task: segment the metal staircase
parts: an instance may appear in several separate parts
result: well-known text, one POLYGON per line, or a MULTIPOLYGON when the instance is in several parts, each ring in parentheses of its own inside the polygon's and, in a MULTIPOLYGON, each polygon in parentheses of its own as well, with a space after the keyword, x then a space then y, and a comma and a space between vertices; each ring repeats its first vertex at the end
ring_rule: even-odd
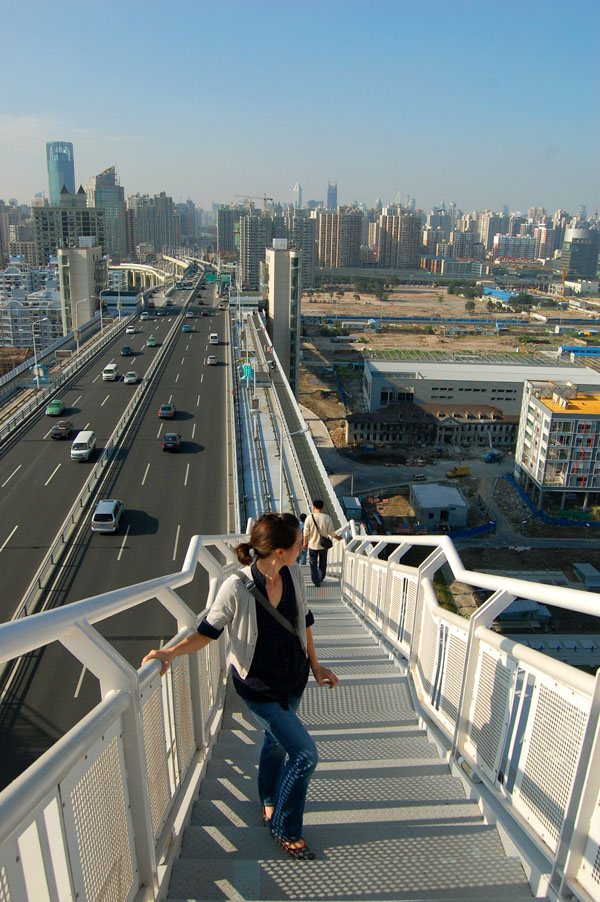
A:
POLYGON ((484 823, 478 805, 466 798, 461 780, 451 776, 449 768, 418 724, 406 676, 341 599, 338 583, 330 578, 321 588, 306 587, 316 621, 313 630, 320 661, 335 670, 341 680, 334 691, 323 689, 310 679, 300 713, 317 744, 320 761, 309 788, 305 818, 305 837, 318 856, 313 862, 293 862, 273 839, 262 822, 256 787, 256 772, 262 734, 254 725, 232 687, 228 686, 223 724, 184 835, 181 856, 173 866, 168 897, 172 902, 210 900, 362 900, 368 898, 426 900, 517 900, 533 898, 519 859, 507 857, 497 829, 484 823))

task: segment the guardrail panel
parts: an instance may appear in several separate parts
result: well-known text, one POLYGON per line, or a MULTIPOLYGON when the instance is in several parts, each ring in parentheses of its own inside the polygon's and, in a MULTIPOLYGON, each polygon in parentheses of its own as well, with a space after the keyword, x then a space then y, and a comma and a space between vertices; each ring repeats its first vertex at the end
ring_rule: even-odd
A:
POLYGON ((170 801, 172 789, 170 785, 167 761, 167 743, 166 732, 169 727, 163 707, 163 688, 158 677, 157 682, 150 683, 147 688, 141 710, 144 745, 153 830, 155 838, 157 837, 170 801))
POLYGON ((72 768, 60 785, 60 793, 64 807, 64 820, 75 891, 79 899, 84 899, 88 902, 132 902, 138 888, 138 883, 126 773, 121 742, 121 720, 119 719, 102 738, 89 748, 78 766, 72 768))
POLYGON ((177 658, 171 665, 172 677, 173 705, 175 728, 178 783, 183 779, 196 748, 196 743, 194 734, 189 661, 186 656, 177 658))
POLYGON ((556 849, 578 764, 589 711, 589 700, 544 675, 536 675, 520 767, 516 780, 513 797, 516 810, 523 814, 536 832, 552 850, 556 849))
POLYGON ((509 711, 515 667, 515 662, 495 649, 486 646, 482 643, 479 649, 475 682, 469 713, 469 726, 466 739, 466 748, 491 782, 495 782, 509 719, 509 711))

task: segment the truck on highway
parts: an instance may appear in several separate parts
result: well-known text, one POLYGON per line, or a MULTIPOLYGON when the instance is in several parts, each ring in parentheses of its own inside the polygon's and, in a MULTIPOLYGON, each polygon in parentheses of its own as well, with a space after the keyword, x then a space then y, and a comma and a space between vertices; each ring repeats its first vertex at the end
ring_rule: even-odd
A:
POLYGON ((446 477, 451 478, 462 477, 470 475, 470 467, 464 466, 455 465, 452 469, 446 472, 446 477))

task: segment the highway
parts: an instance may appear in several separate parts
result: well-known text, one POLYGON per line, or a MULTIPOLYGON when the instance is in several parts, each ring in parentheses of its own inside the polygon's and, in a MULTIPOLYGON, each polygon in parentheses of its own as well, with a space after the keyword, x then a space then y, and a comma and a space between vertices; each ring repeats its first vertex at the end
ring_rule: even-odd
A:
MULTIPOLYGON (((181 320, 171 346, 145 396, 99 496, 124 499, 126 509, 118 531, 112 535, 92 533, 89 528, 90 514, 85 516, 51 589, 51 605, 60 605, 180 569, 192 534, 226 532, 226 422, 228 349, 225 342, 226 314, 213 308, 212 315, 181 320), (162 452, 161 437, 165 431, 178 431, 183 438, 180 452, 162 452), (178 411, 175 421, 158 419, 157 410, 162 403, 173 403, 178 411), (208 346, 208 333, 218 331, 221 344, 208 346), (206 366, 209 349, 219 360, 218 366, 206 366), (188 334, 180 330, 184 323, 193 328, 188 334)), ((70 461, 70 441, 52 441, 46 434, 55 420, 41 413, 6 450, 0 462, 1 560, 5 577, 4 620, 10 617, 89 472, 89 464, 70 461)), ((21 677, 12 706, 3 704, 3 743, 20 758, 19 771, 99 701, 98 683, 60 646, 52 646, 42 655, 33 657, 21 677), (62 694, 57 698, 57 673, 62 694)), ((106 363, 116 361, 121 373, 134 368, 141 377, 159 348, 146 348, 145 341, 152 333, 160 344, 174 324, 177 309, 190 292, 176 292, 168 314, 137 323, 136 335, 120 335, 61 395, 68 404, 67 416, 79 430, 88 426, 97 433, 99 449, 103 447, 135 388, 122 382, 102 382, 101 372, 106 363), (121 358, 118 351, 123 344, 131 344, 136 356, 121 358)), ((173 634, 174 622, 156 601, 120 615, 102 625, 105 635, 135 668, 144 652, 173 634)), ((206 588, 201 575, 181 593, 196 612, 204 607, 206 588)), ((215 304, 214 289, 208 289, 205 304, 215 304)))

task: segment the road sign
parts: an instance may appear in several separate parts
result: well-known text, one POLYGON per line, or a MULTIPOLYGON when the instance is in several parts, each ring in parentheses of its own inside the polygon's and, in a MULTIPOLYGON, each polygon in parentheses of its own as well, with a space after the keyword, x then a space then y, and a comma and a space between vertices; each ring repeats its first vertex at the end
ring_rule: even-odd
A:
POLYGON ((216 273, 208 272, 210 273, 206 273, 205 277, 205 281, 208 283, 216 282, 217 281, 217 277, 216 273))
POLYGON ((253 369, 251 365, 245 363, 244 368, 244 377, 248 378, 252 378, 253 369))

